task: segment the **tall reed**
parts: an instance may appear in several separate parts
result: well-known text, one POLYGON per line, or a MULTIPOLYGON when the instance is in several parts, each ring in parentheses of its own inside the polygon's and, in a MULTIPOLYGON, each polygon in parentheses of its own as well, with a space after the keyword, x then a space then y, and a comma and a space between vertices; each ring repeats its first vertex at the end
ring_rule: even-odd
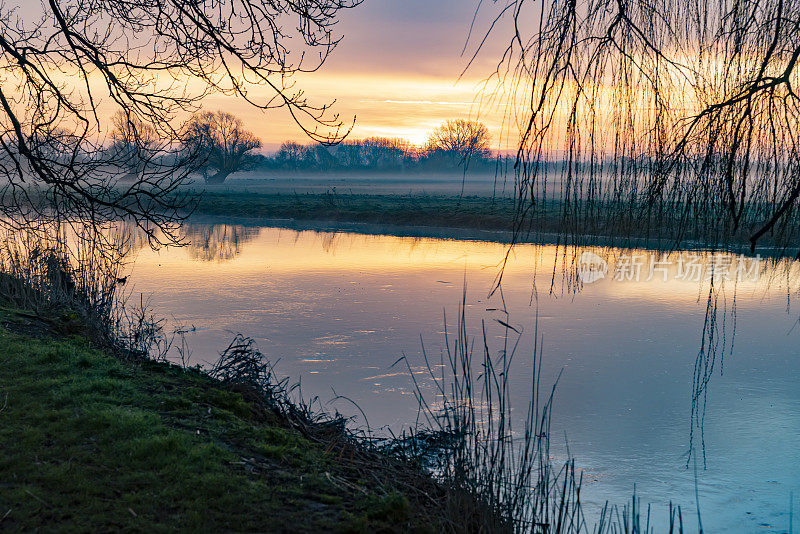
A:
POLYGON ((163 358, 172 343, 163 330, 164 323, 148 310, 147 302, 141 297, 138 302, 130 300, 131 294, 125 291, 127 259, 132 245, 132 233, 121 224, 100 228, 90 228, 84 225, 42 223, 34 227, 7 229, 0 235, 0 299, 19 308, 30 311, 53 326, 62 327, 68 323, 81 334, 105 348, 119 351, 138 359, 163 358))
MULTIPOLYGON (((531 364, 531 396, 524 418, 515 415, 511 395, 512 366, 523 332, 504 321, 497 320, 504 329, 502 346, 492 351, 485 321, 481 323, 480 339, 468 334, 465 290, 459 307, 455 333, 448 332, 446 317, 444 347, 438 362, 432 362, 423 344, 424 372, 419 377, 406 356, 396 362, 405 364, 412 381, 419 408, 418 423, 410 430, 394 438, 388 447, 393 453, 419 461, 448 491, 442 506, 454 532, 500 532, 629 534, 653 531, 649 505, 645 516, 641 512, 641 502, 634 492, 630 503, 621 506, 606 504, 590 524, 581 501, 582 475, 568 449, 564 458, 558 460, 551 449, 551 422, 558 378, 548 387, 542 386, 542 346, 537 317, 534 327, 534 341, 531 364), (432 384, 433 395, 427 392, 432 384)), ((668 533, 683 532, 682 509, 669 503, 668 533)))

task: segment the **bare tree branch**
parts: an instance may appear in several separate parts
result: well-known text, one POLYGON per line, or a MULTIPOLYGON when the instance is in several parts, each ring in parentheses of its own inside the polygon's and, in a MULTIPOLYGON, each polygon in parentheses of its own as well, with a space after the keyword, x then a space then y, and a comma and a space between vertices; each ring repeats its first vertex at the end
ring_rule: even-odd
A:
POLYGON ((361 0, 190 0, 46 0, 37 15, 21 16, 18 9, 0 5, 0 197, 3 220, 20 224, 43 218, 71 219, 99 225, 121 218, 132 218, 155 244, 179 240, 177 229, 190 198, 180 194, 180 187, 199 160, 180 144, 185 115, 197 111, 206 95, 219 94, 239 97, 262 111, 283 107, 313 141, 330 144, 339 143, 350 130, 326 104, 312 104, 296 84, 296 74, 316 71, 340 42, 335 29, 340 12, 358 4, 361 0))

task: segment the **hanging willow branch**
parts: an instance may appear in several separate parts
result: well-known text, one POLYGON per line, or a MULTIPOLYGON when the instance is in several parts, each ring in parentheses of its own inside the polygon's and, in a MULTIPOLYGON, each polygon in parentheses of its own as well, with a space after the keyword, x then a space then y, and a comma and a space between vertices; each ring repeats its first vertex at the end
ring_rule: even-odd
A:
POLYGON ((521 214, 535 227, 561 230, 573 236, 600 235, 626 239, 635 237, 679 247, 694 239, 706 245, 760 244, 798 248, 797 200, 800 195, 800 99, 796 91, 800 77, 800 0, 514 0, 507 2, 493 32, 512 27, 512 38, 494 77, 511 90, 509 117, 519 125, 518 183, 521 214))

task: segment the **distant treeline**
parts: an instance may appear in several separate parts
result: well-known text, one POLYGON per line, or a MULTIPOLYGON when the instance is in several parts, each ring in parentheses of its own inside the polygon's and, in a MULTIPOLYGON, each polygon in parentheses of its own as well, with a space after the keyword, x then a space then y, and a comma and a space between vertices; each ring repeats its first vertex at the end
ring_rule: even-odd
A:
MULTIPOLYGON (((185 165, 202 174, 207 183, 222 184, 230 174, 242 171, 264 169, 329 172, 335 170, 402 172, 427 171, 495 171, 499 165, 507 167, 512 159, 492 152, 490 148, 490 137, 487 127, 479 122, 449 119, 431 132, 424 146, 416 146, 403 139, 375 137, 359 140, 347 140, 331 146, 319 143, 303 144, 292 141, 284 142, 276 153, 269 155, 256 153, 263 143, 253 133, 245 129, 241 119, 229 113, 218 111, 200 113, 187 121, 181 128, 181 159, 185 165)), ((163 157, 163 148, 155 131, 139 120, 118 113, 113 119, 112 143, 107 150, 110 159, 125 171, 126 178, 134 181, 143 177, 148 167, 163 157)))
POLYGON ((361 140, 346 141, 336 146, 327 146, 319 144, 305 145, 292 141, 284 142, 276 153, 269 155, 254 155, 253 168, 327 172, 339 170, 352 170, 398 172, 468 170, 472 171, 489 170, 494 171, 498 163, 503 163, 506 158, 487 149, 470 154, 454 150, 445 150, 439 147, 416 147, 403 139, 374 137, 361 140))
MULTIPOLYGON (((319 143, 303 144, 292 141, 284 142, 276 153, 271 155, 258 154, 255 150, 262 146, 260 139, 244 128, 240 119, 228 113, 218 111, 202 113, 187 121, 182 138, 188 161, 193 161, 208 183, 223 183, 230 174, 247 170, 270 169, 328 172, 336 170, 402 172, 414 171, 495 170, 498 164, 508 164, 508 159, 492 153, 490 149, 490 137, 487 127, 479 122, 449 119, 431 132, 424 146, 418 147, 403 139, 374 137, 361 140, 346 140, 332 146, 319 143)), ((119 152, 125 151, 132 143, 128 142, 123 128, 117 128, 119 152)), ((132 157, 131 173, 137 172, 136 166, 142 158, 132 157)))

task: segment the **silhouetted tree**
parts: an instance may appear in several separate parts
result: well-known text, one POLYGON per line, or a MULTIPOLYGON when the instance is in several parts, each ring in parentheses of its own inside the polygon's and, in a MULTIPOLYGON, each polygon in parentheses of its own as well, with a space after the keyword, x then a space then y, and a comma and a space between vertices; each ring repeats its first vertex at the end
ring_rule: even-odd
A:
POLYGON ((404 139, 373 137, 362 140, 362 144, 364 151, 364 157, 368 167, 379 169, 399 169, 403 167, 406 157, 410 150, 410 143, 404 139))
POLYGON ((136 117, 127 117, 124 111, 120 110, 112 117, 113 129, 111 133, 112 144, 110 150, 112 159, 116 164, 127 172, 120 180, 134 182, 142 177, 147 167, 149 161, 158 155, 159 149, 155 129, 150 125, 145 123, 136 117))
POLYGON ((481 123, 459 119, 447 121, 435 129, 431 134, 426 145, 426 151, 429 158, 436 158, 442 156, 454 166, 463 166, 467 168, 471 161, 486 158, 490 155, 489 141, 490 137, 487 127, 481 123))
POLYGON ((297 170, 302 167, 305 157, 305 147, 295 141, 285 141, 281 146, 275 158, 279 166, 292 170, 297 170))
POLYGON ((307 168, 312 168, 321 171, 329 171, 334 169, 339 166, 339 162, 330 152, 327 146, 319 144, 309 145, 304 147, 303 156, 303 166, 307 168))
POLYGON ((340 40, 333 32, 340 12, 357 4, 360 0, 318 0, 299 2, 280 0, 222 0, 215 2, 144 0, 69 0, 41 3, 41 12, 23 16, 13 5, 0 6, 0 54, 6 81, 0 88, 0 206, 3 224, 29 227, 34 220, 66 217, 93 227, 121 217, 132 218, 156 242, 178 239, 176 225, 182 220, 185 197, 175 194, 197 160, 180 146, 179 116, 196 112, 201 100, 212 93, 236 96, 262 111, 282 106, 314 141, 332 143, 342 140, 342 121, 325 106, 309 103, 293 75, 317 70, 340 40), (109 118, 120 109, 125 120, 111 126, 109 118), (130 150, 109 150, 110 143, 129 143, 130 150), (120 177, 134 180, 117 188, 120 177))
POLYGON ((245 130, 240 119, 229 113, 218 111, 214 112, 205 112, 191 119, 186 125, 183 140, 184 146, 188 152, 196 154, 201 169, 206 182, 210 184, 221 184, 232 173, 250 168, 253 164, 251 151, 261 146, 261 141, 250 132, 245 130), (216 170, 214 175, 208 176, 208 168, 216 170))
POLYGON ((335 147, 334 151, 336 159, 344 167, 352 169, 402 170, 408 162, 411 146, 409 142, 403 139, 375 137, 359 140, 346 140, 335 147))

